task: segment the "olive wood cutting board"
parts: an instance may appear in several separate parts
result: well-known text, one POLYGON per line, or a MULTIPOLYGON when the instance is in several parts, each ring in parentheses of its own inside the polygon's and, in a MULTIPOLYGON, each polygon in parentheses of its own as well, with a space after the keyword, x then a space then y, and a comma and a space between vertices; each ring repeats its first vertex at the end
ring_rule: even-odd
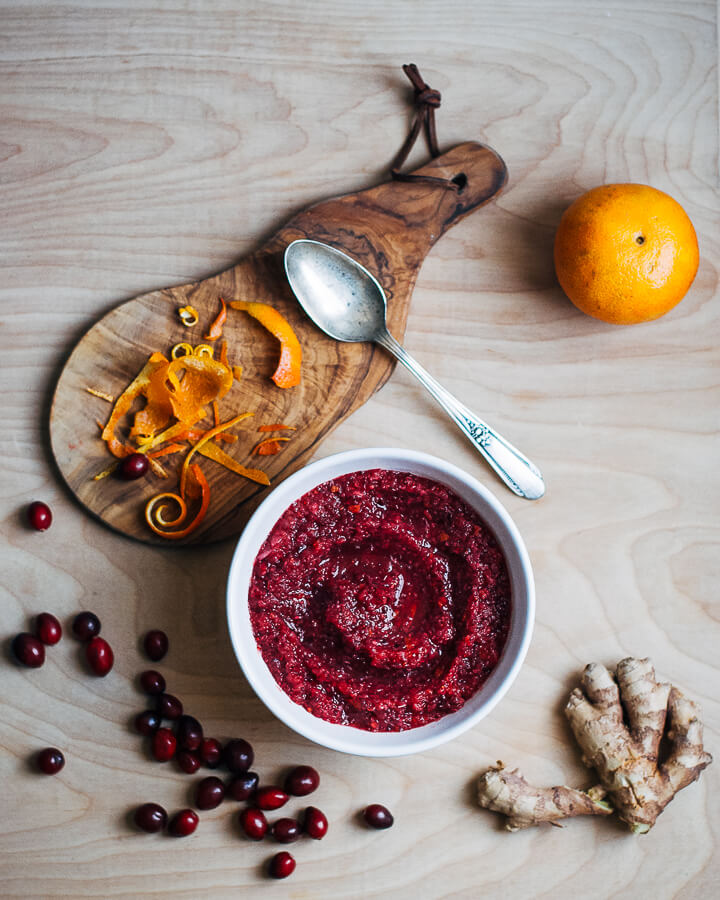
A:
POLYGON ((395 363, 386 352, 372 344, 343 344, 329 339, 304 315, 289 287, 284 273, 283 252, 291 240, 310 237, 342 249, 376 275, 388 298, 388 328, 399 340, 403 338, 412 292, 420 266, 435 241, 456 222, 494 197, 504 185, 508 174, 502 159, 489 147, 468 141, 433 159, 415 173, 455 179, 460 191, 427 182, 390 181, 357 193, 320 202, 296 215, 259 249, 230 268, 205 280, 149 292, 119 305, 91 327, 72 352, 58 380, 50 415, 51 446, 60 472, 79 501, 105 523, 124 534, 152 544, 206 543, 239 534, 253 509, 276 484, 306 463, 324 438, 387 380, 395 363), (270 489, 252 482, 203 457, 196 456, 211 487, 210 507, 200 527, 181 542, 155 536, 144 520, 144 504, 157 493, 177 490, 177 473, 185 453, 159 459, 170 475, 166 480, 152 473, 139 480, 127 483, 113 476, 96 480, 92 478, 114 460, 101 438, 97 421, 106 422, 112 405, 86 391, 87 386, 118 398, 155 350, 167 355, 175 344, 185 341, 197 346, 218 311, 220 297, 267 302, 286 316, 303 346, 302 382, 294 388, 280 389, 270 379, 278 360, 279 342, 247 313, 229 309, 224 331, 230 364, 243 366, 242 378, 219 403, 222 422, 248 409, 255 414, 233 429, 240 439, 222 447, 243 465, 263 469, 271 479, 270 489), (261 424, 289 423, 296 429, 277 455, 264 457, 251 454, 260 439, 270 436, 256 431, 261 424), (199 312, 199 323, 193 328, 183 327, 176 310, 190 304, 199 312))

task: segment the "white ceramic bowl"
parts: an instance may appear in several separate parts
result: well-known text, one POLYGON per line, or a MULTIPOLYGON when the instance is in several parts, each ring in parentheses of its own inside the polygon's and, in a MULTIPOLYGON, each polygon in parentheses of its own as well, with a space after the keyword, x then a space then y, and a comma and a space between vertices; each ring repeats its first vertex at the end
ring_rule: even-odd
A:
POLYGON ((487 488, 457 467, 425 453, 392 448, 370 448, 339 453, 317 461, 296 472, 275 488, 256 510, 243 532, 232 559, 227 588, 227 613, 231 641, 246 678, 269 709, 288 726, 312 741, 335 750, 364 756, 387 757, 406 755, 426 750, 451 740, 477 723, 491 711, 511 686, 525 657, 532 633, 535 610, 534 580, 527 550, 516 526, 502 505, 487 488), (266 665, 257 647, 249 617, 248 590, 256 555, 274 525, 290 504, 321 483, 351 472, 375 468, 405 471, 436 480, 451 488, 476 511, 493 532, 505 556, 511 581, 512 613, 509 635, 499 663, 478 692, 457 711, 427 725, 399 732, 375 733, 324 721, 291 700, 278 685, 266 665))

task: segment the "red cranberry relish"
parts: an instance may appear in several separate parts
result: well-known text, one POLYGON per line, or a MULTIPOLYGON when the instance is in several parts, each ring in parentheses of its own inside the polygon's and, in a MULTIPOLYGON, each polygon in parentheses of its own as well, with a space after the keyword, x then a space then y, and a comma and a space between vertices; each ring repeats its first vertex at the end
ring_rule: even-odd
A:
POLYGON ((256 557, 249 593, 250 614, 257 645, 274 678, 291 699, 322 719, 373 731, 398 731, 421 726, 459 709, 480 688, 498 661, 507 637, 511 613, 510 585, 505 560, 491 532, 474 511, 451 490, 438 482, 408 473, 377 469, 351 473, 320 485, 291 505, 278 521, 256 557))

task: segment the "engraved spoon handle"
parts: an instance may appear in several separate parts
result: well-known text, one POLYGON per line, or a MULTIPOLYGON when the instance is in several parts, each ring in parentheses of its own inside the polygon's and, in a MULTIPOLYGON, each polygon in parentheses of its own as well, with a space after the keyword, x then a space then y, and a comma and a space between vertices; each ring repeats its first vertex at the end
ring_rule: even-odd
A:
POLYGON ((482 455, 508 488, 521 497, 528 499, 539 499, 545 492, 545 484, 539 469, 515 447, 461 403, 429 374, 402 346, 387 330, 374 340, 398 359, 424 386, 443 408, 482 455))

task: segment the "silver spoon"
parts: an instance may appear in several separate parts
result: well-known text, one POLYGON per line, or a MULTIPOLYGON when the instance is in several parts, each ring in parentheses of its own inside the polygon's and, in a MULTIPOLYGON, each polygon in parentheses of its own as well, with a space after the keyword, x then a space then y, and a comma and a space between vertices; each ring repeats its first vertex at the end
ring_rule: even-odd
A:
POLYGON ((369 271, 346 254, 326 244, 302 238, 293 242, 286 248, 284 259, 286 273, 292 290, 310 319, 330 337, 343 342, 375 342, 391 353, 418 379, 445 410, 507 486, 518 495, 527 499, 538 499, 544 495, 545 485, 539 469, 512 445, 455 398, 418 364, 388 332, 386 324, 386 298, 382 287, 369 271))

